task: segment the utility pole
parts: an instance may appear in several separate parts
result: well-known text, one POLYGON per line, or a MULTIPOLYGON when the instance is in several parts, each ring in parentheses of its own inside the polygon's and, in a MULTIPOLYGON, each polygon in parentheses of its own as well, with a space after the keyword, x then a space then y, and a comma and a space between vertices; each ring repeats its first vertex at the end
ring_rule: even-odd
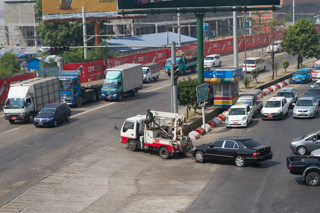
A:
MULTIPOLYGON (((250 18, 249 25, 249 35, 252 35, 251 20, 250 18)), ((249 17, 252 18, 252 13, 253 12, 249 11, 249 17)), ((251 7, 252 6, 248 7, 251 8, 251 7)))
MULTIPOLYGON (((233 48, 234 54, 234 67, 237 68, 239 63, 238 62, 238 49, 237 32, 237 12, 235 11, 233 11, 233 46, 234 50, 233 48)), ((233 7, 234 9, 236 8, 234 7, 233 7)))
POLYGON ((203 21, 204 13, 196 13, 197 23, 197 44, 198 50, 197 54, 198 60, 198 80, 200 84, 203 84, 204 82, 204 61, 203 44, 203 21))
POLYGON ((86 22, 86 18, 85 7, 82 7, 82 15, 83 31, 83 37, 84 53, 84 59, 88 58, 87 57, 87 47, 86 49, 87 43, 87 37, 86 22))
POLYGON ((178 113, 177 93, 177 85, 175 83, 174 67, 176 62, 175 42, 173 41, 171 44, 171 81, 172 85, 171 94, 172 99, 171 104, 172 102, 171 107, 173 108, 171 108, 173 113, 178 113))
POLYGON ((246 54, 246 11, 244 11, 244 17, 245 21, 244 30, 244 41, 245 55, 245 77, 247 77, 247 64, 246 57, 247 59, 246 54))
MULTIPOLYGON (((177 13, 178 28, 178 45, 181 45, 181 32, 180 29, 181 31, 180 26, 180 13, 177 13)), ((176 9, 179 10, 179 8, 176 9)))
POLYGON ((295 0, 293 0, 292 13, 293 11, 293 26, 295 23, 295 0))

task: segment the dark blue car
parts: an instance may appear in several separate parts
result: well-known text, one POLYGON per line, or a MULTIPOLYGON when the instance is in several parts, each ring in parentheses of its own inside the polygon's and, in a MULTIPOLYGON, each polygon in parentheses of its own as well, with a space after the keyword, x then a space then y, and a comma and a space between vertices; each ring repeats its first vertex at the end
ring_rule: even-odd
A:
POLYGON ((69 106, 65 103, 56 103, 45 106, 41 109, 35 117, 34 120, 34 124, 36 127, 43 126, 52 126, 56 127, 59 122, 64 121, 69 121, 71 116, 71 110, 69 106))

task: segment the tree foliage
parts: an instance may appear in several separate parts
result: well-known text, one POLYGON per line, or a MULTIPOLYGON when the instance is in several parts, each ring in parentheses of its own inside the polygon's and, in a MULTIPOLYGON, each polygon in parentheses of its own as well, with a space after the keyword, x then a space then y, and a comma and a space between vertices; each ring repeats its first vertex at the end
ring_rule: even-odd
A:
MULTIPOLYGON (((320 57, 320 42, 319 44, 320 34, 316 30, 315 26, 305 19, 301 19, 292 26, 289 26, 288 31, 283 32, 283 47, 286 52, 291 55, 297 55, 297 59, 303 57, 316 57, 318 60, 320 57)), ((297 60, 297 68, 299 69, 300 62, 297 60)))
POLYGON ((37 0, 36 2, 35 11, 36 15, 40 17, 42 17, 42 0, 37 0))
POLYGON ((250 73, 254 80, 257 82, 257 79, 259 75, 259 70, 255 69, 253 69, 250 73))
POLYGON ((251 82, 251 79, 250 78, 246 76, 245 78, 244 76, 244 80, 243 78, 242 82, 246 88, 248 88, 251 82))
POLYGON ((188 111, 192 108, 196 114, 197 107, 198 109, 196 90, 196 87, 200 84, 197 79, 193 79, 190 77, 187 78, 189 79, 182 78, 182 80, 178 80, 177 84, 178 96, 178 104, 184 106, 186 106, 187 110, 187 119, 188 117, 188 111))
POLYGON ((284 59, 283 61, 282 59, 282 66, 285 70, 286 73, 286 70, 289 66, 289 60, 288 59, 284 59))
POLYGON ((3 77, 11 75, 16 74, 23 72, 20 67, 20 61, 18 57, 10 52, 6 52, 3 56, 0 57, 0 77, 3 77))

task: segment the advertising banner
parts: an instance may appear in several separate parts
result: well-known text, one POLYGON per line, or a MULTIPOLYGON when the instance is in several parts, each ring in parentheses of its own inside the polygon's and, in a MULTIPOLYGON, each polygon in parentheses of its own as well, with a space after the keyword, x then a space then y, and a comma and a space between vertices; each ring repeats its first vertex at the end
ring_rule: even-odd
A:
POLYGON ((123 9, 127 10, 136 9, 149 9, 154 8, 152 9, 171 8, 196 8, 215 7, 230 6, 228 7, 237 6, 253 6, 264 5, 268 6, 273 5, 280 5, 280 0, 240 0, 242 1, 236 0, 203 0, 199 1, 191 0, 118 0, 118 8, 119 10, 123 9))
POLYGON ((56 1, 50 0, 42 0, 43 14, 63 14, 78 13, 82 13, 82 7, 86 7, 86 13, 97 12, 104 12, 117 11, 117 0, 92 0, 88 1, 84 0, 54 0, 56 1))
POLYGON ((15 76, 4 78, 0 79, 0 106, 4 105, 5 101, 7 97, 11 82, 12 83, 14 83, 19 82, 23 80, 31 79, 35 77, 34 74, 35 73, 26 73, 28 74, 23 74, 15 76))

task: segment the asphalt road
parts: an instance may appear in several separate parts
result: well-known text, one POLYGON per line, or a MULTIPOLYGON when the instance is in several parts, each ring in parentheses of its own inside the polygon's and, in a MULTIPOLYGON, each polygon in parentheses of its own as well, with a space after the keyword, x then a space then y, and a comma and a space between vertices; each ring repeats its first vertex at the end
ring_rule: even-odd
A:
MULTIPOLYGON (((162 111, 170 111, 170 82, 168 77, 163 72, 159 81, 144 85, 143 89, 139 91, 139 96, 134 98, 131 97, 125 98, 123 102, 107 102, 103 101, 86 104, 79 108, 72 108, 73 115, 69 123, 62 123, 56 128, 36 128, 31 124, 18 123, 11 125, 6 121, 0 122, 0 174, 0 206, 2 206, 46 178, 75 161, 83 157, 103 148, 108 147, 116 153, 117 157, 129 161, 132 154, 128 154, 125 146, 119 143, 119 132, 113 129, 115 125, 121 125, 125 118, 138 114, 145 114, 147 108, 162 111)), ((258 123, 247 130, 235 130, 256 133, 257 137, 262 135, 264 139, 268 138, 268 142, 275 141, 279 141, 279 136, 284 140, 289 133, 302 134, 303 131, 299 125, 294 125, 286 130, 279 131, 273 123, 267 121, 262 124, 258 121, 254 121, 258 123), (264 129, 271 129, 272 134, 264 129)), ((229 164, 221 167, 214 177, 221 175, 225 178, 228 173, 230 182, 233 176, 231 174, 238 171, 237 176, 245 175, 245 171, 252 171, 256 175, 256 168, 244 168, 244 170, 240 170, 231 166, 232 170, 228 171, 229 164)), ((141 154, 141 158, 150 163, 156 158, 156 163, 163 162, 157 154, 149 154, 133 153, 137 155, 141 154)), ((233 55, 223 56, 223 66, 233 66, 233 55)), ((279 61, 285 58, 289 59, 291 64, 295 64, 296 57, 288 56, 282 53, 277 56, 279 61)), ((285 149, 279 145, 272 145, 274 154, 288 149, 288 144, 285 149)), ((261 166, 259 176, 264 179, 266 174, 261 166)), ((262 72, 260 79, 270 74, 270 71, 262 72)), ((271 164, 269 169, 277 168, 271 161, 265 165, 271 164)), ((243 53, 241 53, 238 61, 243 61, 243 53)), ((255 52, 248 52, 248 56, 258 54, 255 52)), ((249 181, 242 179, 240 181, 247 185, 249 181)), ((273 162, 281 162, 280 158, 277 160, 276 155, 273 162)), ((284 124, 288 118, 278 123, 284 124)), ((113 167, 118 165, 107 165, 107 167, 113 167)), ((310 121, 299 121, 308 124, 310 121)), ((149 170, 143 166, 144 172, 149 170)), ((238 196, 243 199, 243 194, 238 196)), ((303 128, 309 128, 306 124, 303 128)), ((208 177, 212 177, 210 172, 208 177)), ((252 189, 256 194, 256 189, 252 189)), ((268 64, 267 69, 270 70, 268 64)), ((189 75, 194 77, 197 75, 189 75)), ((185 159, 180 161, 185 162, 185 159)), ((294 178, 290 176, 291 180, 294 178)))
MULTIPOLYGON (((294 119, 292 115, 292 108, 283 120, 261 120, 260 116, 254 119, 249 128, 229 129, 222 127, 211 132, 206 136, 207 143, 216 139, 228 136, 241 136, 250 137, 263 144, 272 146, 273 154, 273 160, 263 162, 258 166, 248 166, 243 168, 239 168, 234 165, 211 161, 204 164, 213 165, 219 164, 221 166, 211 179, 201 194, 186 212, 266 212, 318 212, 320 205, 318 201, 319 187, 310 187, 301 181, 301 176, 295 176, 290 174, 286 167, 286 156, 290 155, 294 155, 289 147, 291 140, 305 134, 319 129, 320 113, 313 119, 294 119)), ((310 84, 303 84, 301 85, 293 85, 287 86, 296 88, 298 94, 303 96, 305 92, 310 88, 310 84)), ((264 97, 264 101, 273 96, 273 94, 264 97)))

